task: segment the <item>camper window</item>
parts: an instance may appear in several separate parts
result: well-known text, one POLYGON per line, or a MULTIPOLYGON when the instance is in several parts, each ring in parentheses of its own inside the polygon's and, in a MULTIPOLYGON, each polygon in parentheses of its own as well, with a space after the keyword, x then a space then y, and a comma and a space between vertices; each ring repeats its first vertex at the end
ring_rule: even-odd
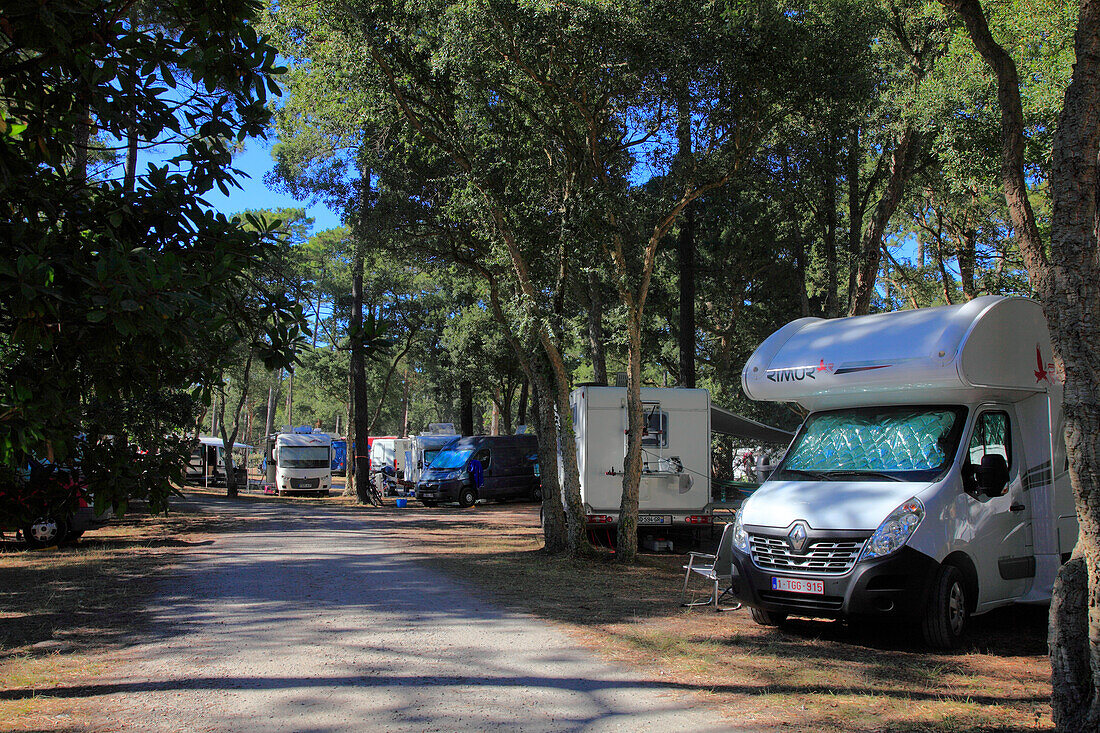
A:
POLYGON ((1009 439, 1009 419, 1007 413, 1000 411, 983 412, 978 419, 969 446, 969 459, 972 464, 980 466, 984 455, 999 455, 1005 458, 1007 464, 1011 465, 1011 443, 1009 439))
POLYGON ((840 410, 810 415, 773 479, 804 480, 809 477, 821 480, 849 480, 855 478, 871 481, 894 480, 925 481, 934 479, 948 467, 960 440, 966 411, 964 407, 901 407, 894 406, 840 410))
POLYGON ((328 446, 284 446, 278 448, 277 466, 284 468, 325 468, 330 466, 330 450, 328 446))

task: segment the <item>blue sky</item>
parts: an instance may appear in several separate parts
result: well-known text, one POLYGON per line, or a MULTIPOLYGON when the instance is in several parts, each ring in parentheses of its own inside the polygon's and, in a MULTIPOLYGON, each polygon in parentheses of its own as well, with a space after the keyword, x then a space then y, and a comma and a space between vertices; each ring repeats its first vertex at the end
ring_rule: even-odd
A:
POLYGON ((306 202, 298 201, 288 195, 268 188, 264 182, 264 177, 274 166, 269 144, 261 140, 252 139, 248 141, 245 151, 234 158, 234 166, 246 172, 251 178, 240 178, 241 189, 231 189, 228 197, 215 188, 203 197, 215 209, 228 215, 247 209, 297 207, 305 207, 309 216, 315 218, 314 233, 340 225, 339 215, 322 204, 307 206, 306 202))

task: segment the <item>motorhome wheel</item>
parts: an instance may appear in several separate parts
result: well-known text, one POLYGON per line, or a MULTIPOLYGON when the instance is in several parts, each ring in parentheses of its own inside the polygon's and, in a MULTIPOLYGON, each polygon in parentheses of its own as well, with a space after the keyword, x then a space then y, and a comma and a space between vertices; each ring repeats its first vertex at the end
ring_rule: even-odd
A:
POLYGON ((471 488, 465 488, 460 492, 459 503, 461 507, 470 507, 474 505, 477 499, 477 494, 475 490, 471 488))
POLYGON ((753 620, 759 625, 776 627, 781 625, 787 620, 787 614, 775 612, 771 612, 763 609, 753 608, 750 609, 753 620))
POLYGON ((33 548, 41 548, 60 543, 67 531, 67 523, 52 517, 42 517, 23 527, 23 537, 26 544, 33 548))
POLYGON ((922 623, 922 632, 925 642, 931 647, 938 649, 951 649, 958 645, 965 631, 968 619, 968 612, 965 583, 961 572, 953 566, 945 565, 940 570, 932 587, 932 593, 924 612, 922 623))

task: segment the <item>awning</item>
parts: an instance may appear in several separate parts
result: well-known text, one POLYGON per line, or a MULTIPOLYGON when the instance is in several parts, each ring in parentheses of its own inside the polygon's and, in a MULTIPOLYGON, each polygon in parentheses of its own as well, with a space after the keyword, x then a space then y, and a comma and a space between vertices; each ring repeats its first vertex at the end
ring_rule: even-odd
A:
MULTIPOLYGON (((199 436, 199 443, 206 446, 212 446, 222 448, 223 446, 223 440, 220 438, 208 436, 199 436)), ((241 443, 234 443, 233 448, 237 450, 252 450, 253 446, 241 443)))
POLYGON ((739 437, 761 442, 788 445, 793 437, 793 433, 778 429, 736 414, 722 408, 711 405, 711 432, 739 437))

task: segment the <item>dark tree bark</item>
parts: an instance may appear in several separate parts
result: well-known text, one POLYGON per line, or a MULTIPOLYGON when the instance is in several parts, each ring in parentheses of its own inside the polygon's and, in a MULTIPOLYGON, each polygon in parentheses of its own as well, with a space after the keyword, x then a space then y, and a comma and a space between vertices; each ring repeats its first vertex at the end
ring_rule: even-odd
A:
POLYGON ((459 385, 460 389, 460 433, 464 436, 469 436, 474 434, 473 420, 473 395, 472 384, 470 380, 462 380, 459 385))
MULTIPOLYGON (((695 309, 696 289, 695 256, 695 201, 684 208, 681 218, 678 240, 679 290, 679 386, 692 388, 696 387, 696 324, 695 309)), ((692 154, 691 120, 689 98, 685 89, 679 100, 677 133, 678 141, 678 157, 681 165, 691 165, 692 154)))
POLYGON ((834 319, 839 313, 837 235, 837 152, 832 144, 827 144, 825 149, 826 161, 824 173, 824 192, 820 215, 823 228, 823 246, 825 258, 826 282, 825 316, 834 319))
POLYGON ((592 361, 594 374, 593 380, 596 384, 607 385, 607 374, 603 326, 602 306, 603 300, 602 287, 598 273, 594 270, 590 270, 587 277, 589 306, 588 319, 588 334, 590 357, 592 361))
POLYGON ((353 267, 352 288, 352 334, 350 356, 350 375, 353 389, 354 461, 354 481, 356 496, 359 503, 363 504, 372 503, 369 489, 370 475, 369 440, 369 418, 368 397, 366 385, 364 345, 361 336, 363 325, 363 292, 364 258, 361 241, 357 241, 353 267))
POLYGON ((522 383, 517 411, 517 419, 519 425, 526 425, 527 421, 528 399, 530 381, 525 378, 522 383))
POLYGON ((1061 567, 1051 606, 1052 709, 1055 723, 1062 731, 1095 731, 1100 729, 1100 384, 1096 378, 1100 366, 1100 262, 1098 258, 1098 153, 1100 149, 1100 1, 1081 0, 1075 39, 1076 62, 1054 137, 1050 187, 1052 207, 1049 259, 1029 199, 1024 163, 1025 129, 1018 73, 1014 60, 992 36, 979 0, 940 0, 960 15, 979 53, 996 74, 1001 121, 1002 151, 1002 185, 1019 246, 1050 327, 1056 370, 1063 382, 1063 405, 1069 474, 1075 497, 1080 532, 1072 560, 1061 567))

